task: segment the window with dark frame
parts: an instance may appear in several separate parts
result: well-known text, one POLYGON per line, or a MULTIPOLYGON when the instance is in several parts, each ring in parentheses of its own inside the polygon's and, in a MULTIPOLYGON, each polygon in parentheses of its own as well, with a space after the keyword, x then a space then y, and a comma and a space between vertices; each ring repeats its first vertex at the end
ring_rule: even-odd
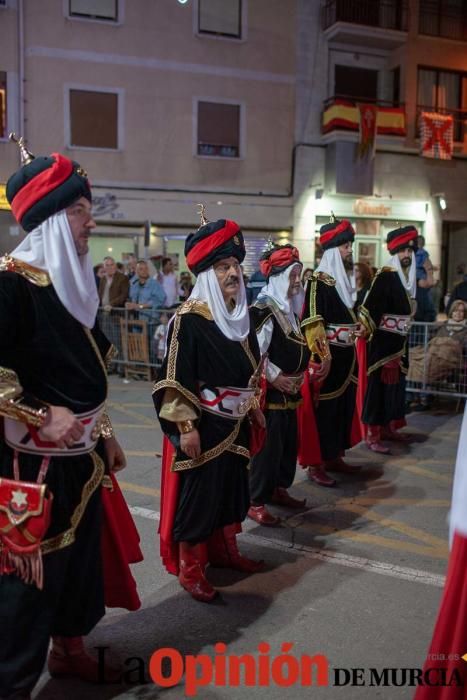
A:
POLYGON ((334 91, 336 97, 375 101, 377 100, 378 82, 378 71, 376 70, 335 64, 335 87, 334 91))
POLYGON ((240 105, 199 101, 198 105, 197 132, 197 154, 203 156, 215 156, 229 158, 238 158, 240 154, 240 105))
POLYGON ((70 146, 105 149, 118 149, 118 93, 90 91, 77 89, 70 89, 69 96, 70 130, 70 146))
POLYGON ((7 76, 6 72, 0 71, 0 138, 6 138, 7 134, 7 76))
POLYGON ((418 67, 418 86, 417 103, 419 112, 432 110, 444 114, 451 114, 454 119, 454 141, 461 141, 463 137, 463 128, 464 122, 467 117, 467 73, 462 73, 431 68, 418 67))
POLYGON ((419 11, 419 33, 425 35, 434 36, 467 41, 467 0, 420 0, 419 11))
POLYGON ((242 38, 242 0, 198 0, 198 32, 201 34, 206 34, 224 37, 237 38, 242 38))
POLYGON ((73 17, 102 20, 107 21, 118 21, 119 17, 118 13, 118 9, 119 0, 69 0, 69 15, 73 17))

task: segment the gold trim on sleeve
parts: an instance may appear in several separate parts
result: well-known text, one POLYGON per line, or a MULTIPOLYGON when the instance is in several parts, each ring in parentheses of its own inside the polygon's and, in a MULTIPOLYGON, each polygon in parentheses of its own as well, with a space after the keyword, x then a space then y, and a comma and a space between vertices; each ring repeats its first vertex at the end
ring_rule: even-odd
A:
POLYGON ((107 370, 109 369, 111 365, 113 360, 118 356, 119 352, 117 348, 112 344, 111 344, 104 358, 104 364, 107 370))
POLYGON ((199 398, 193 394, 188 390, 181 385, 177 380, 173 379, 164 379, 160 381, 155 383, 153 387, 152 394, 164 388, 175 388, 178 392, 184 396, 200 411, 200 403, 199 398))
POLYGON ((221 443, 201 454, 198 458, 176 461, 172 464, 172 471, 181 471, 196 468, 216 458, 226 451, 229 451, 237 437, 240 430, 241 420, 236 423, 234 430, 221 442, 221 443))

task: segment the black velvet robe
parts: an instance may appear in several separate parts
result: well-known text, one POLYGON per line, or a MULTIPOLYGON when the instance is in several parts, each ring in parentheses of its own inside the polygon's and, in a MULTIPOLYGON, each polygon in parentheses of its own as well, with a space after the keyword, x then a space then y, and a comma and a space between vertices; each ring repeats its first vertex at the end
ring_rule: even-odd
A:
POLYGON ((259 361, 259 349, 253 326, 247 339, 242 343, 230 340, 221 332, 213 320, 206 304, 187 302, 177 312, 169 330, 167 352, 155 385, 153 395, 156 412, 160 413, 166 388, 176 389, 193 407, 197 414, 196 426, 200 434, 201 444, 201 457, 195 463, 181 451, 179 433, 176 423, 159 417, 162 429, 177 450, 173 470, 180 473, 180 492, 173 530, 173 541, 203 542, 216 529, 232 523, 239 523, 245 518, 249 505, 248 474, 249 454, 249 425, 247 419, 239 420, 217 415, 202 409, 199 402, 199 382, 211 387, 246 387, 259 361))
MULTIPOLYGON (((104 473, 103 446, 101 442, 94 453, 67 457, 58 456, 51 459, 45 480, 53 494, 52 521, 43 541, 44 587, 42 591, 13 575, 0 576, 0 626, 4 633, 0 653, 0 696, 11 694, 11 689, 32 688, 42 670, 51 634, 74 636, 87 635, 105 613, 102 581, 100 539, 101 508, 100 487, 104 473)), ((106 370, 102 359, 111 346, 97 326, 92 331, 92 341, 80 323, 72 317, 61 303, 51 284, 38 285, 16 271, 1 271, 0 276, 0 366, 16 373, 27 403, 36 399, 81 413, 94 409, 104 402, 107 394, 106 370)), ((19 457, 20 480, 36 482, 42 456, 22 453, 19 457)), ((0 438, 0 476, 13 478, 13 450, 0 438)))
MULTIPOLYGON (((321 455, 324 461, 336 459, 346 449, 351 448, 351 429, 355 405, 356 383, 356 356, 354 344, 340 346, 330 343, 329 347, 332 359, 330 372, 320 388, 319 402, 316 412, 316 419, 320 442, 321 455)), ((311 323, 320 322, 325 326, 329 324, 338 325, 356 324, 356 318, 352 310, 345 305, 337 292, 333 278, 323 273, 317 273, 308 281, 302 323, 302 329, 311 323)))
MULTIPOLYGON (((266 393, 265 413, 268 438, 262 450, 252 458, 250 473, 250 486, 252 502, 256 504, 263 504, 271 500, 275 487, 287 488, 291 486, 295 477, 297 457, 297 407, 301 402, 301 393, 289 394, 282 392, 268 383, 266 393)), ((303 375, 308 366, 311 354, 303 334, 294 330, 290 322, 271 300, 269 304, 262 302, 251 308, 252 319, 258 334, 266 321, 271 320, 273 324, 273 331, 268 351, 268 359, 286 375, 303 375)))
POLYGON ((370 425, 386 425, 393 420, 403 420, 405 415, 405 380, 408 367, 407 335, 401 334, 380 329, 379 325, 384 314, 391 314, 399 316, 409 316, 412 312, 411 301, 394 268, 383 267, 374 278, 371 287, 359 312, 362 321, 373 335, 367 346, 367 385, 361 421, 370 425), (393 384, 385 384, 382 380, 382 367, 391 360, 400 360, 399 382, 393 384))

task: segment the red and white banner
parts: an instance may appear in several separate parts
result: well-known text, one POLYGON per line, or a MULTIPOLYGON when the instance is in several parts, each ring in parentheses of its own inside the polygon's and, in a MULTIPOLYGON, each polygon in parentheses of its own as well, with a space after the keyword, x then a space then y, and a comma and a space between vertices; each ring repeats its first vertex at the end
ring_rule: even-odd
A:
POLYGON ((436 687, 419 686, 414 700, 465 700, 467 685, 467 407, 461 429, 454 480, 450 522, 451 551, 445 585, 437 620, 424 669, 425 673, 434 668, 439 678, 442 672, 450 681, 450 685, 440 685, 436 687))
POLYGON ((364 157, 368 156, 373 159, 375 152, 375 145, 376 129, 378 106, 371 104, 358 104, 359 118, 359 136, 358 157, 364 157))
POLYGON ((420 116, 421 148, 421 154, 423 157, 451 160, 453 152, 453 119, 452 115, 448 115, 435 113, 422 112, 420 116))

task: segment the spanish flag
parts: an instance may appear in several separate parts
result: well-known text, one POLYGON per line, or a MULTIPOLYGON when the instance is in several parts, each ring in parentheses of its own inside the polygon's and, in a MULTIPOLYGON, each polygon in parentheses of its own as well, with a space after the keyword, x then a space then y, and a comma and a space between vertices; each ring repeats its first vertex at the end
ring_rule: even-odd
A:
MULTIPOLYGON (((419 686, 414 700, 465 700, 467 696, 467 404, 466 406, 460 436, 453 488, 452 504, 450 518, 450 531, 451 549, 445 586, 432 640, 424 667, 424 673, 429 669, 442 669, 446 679, 446 685, 428 686, 419 686)), ((438 679, 442 678, 439 671, 438 679)))

